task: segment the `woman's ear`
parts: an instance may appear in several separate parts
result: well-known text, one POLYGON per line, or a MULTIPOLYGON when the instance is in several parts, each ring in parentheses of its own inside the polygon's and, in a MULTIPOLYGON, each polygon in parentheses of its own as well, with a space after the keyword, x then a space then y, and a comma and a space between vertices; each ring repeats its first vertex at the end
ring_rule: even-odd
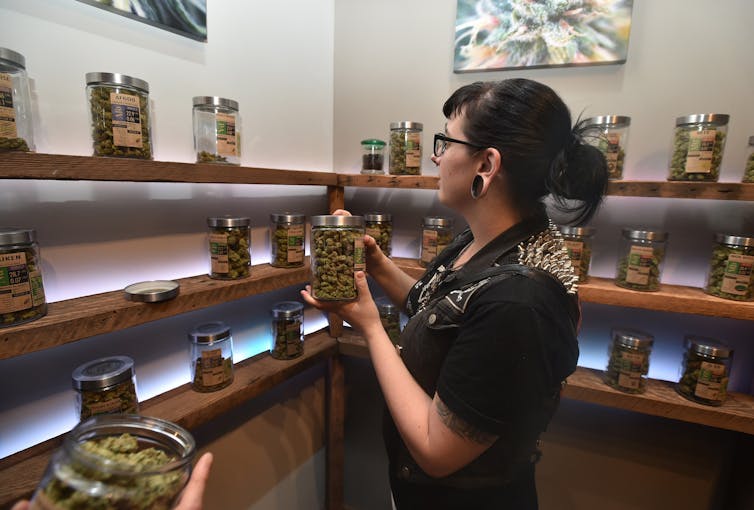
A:
MULTIPOLYGON (((481 161, 476 173, 482 180, 481 186, 478 186, 477 193, 478 197, 484 196, 492 183, 493 179, 502 174, 502 160, 500 151, 495 148, 487 148, 481 155, 481 161)), ((480 180, 475 177, 475 181, 480 180)))

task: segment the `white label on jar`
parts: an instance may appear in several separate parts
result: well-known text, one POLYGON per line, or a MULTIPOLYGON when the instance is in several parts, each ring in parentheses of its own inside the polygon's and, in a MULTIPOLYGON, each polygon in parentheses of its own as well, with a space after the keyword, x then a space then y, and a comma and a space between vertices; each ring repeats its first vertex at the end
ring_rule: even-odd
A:
POLYGON ((618 385, 628 389, 638 389, 640 385, 643 368, 646 358, 645 354, 639 353, 619 352, 620 367, 618 378, 618 385))
POLYGON ((114 398, 105 401, 97 402, 88 404, 87 406, 92 416, 94 415, 105 414, 117 413, 121 411, 122 402, 120 398, 114 398))
POLYGON ((287 263, 299 263, 304 261, 304 225, 292 225, 287 230, 288 245, 287 254, 287 263))
POLYGON ((363 237, 357 233, 354 236, 354 271, 366 271, 365 253, 364 246, 363 237))
POLYGON ((721 291, 730 294, 742 296, 747 296, 752 277, 752 268, 754 265, 754 256, 735 254, 730 254, 728 258, 722 280, 721 291))
POLYGON ((215 386, 221 384, 225 381, 224 362, 221 349, 205 350, 201 354, 201 381, 203 386, 208 387, 215 386))
POLYGON ((222 156, 237 156, 236 129, 235 119, 233 115, 223 114, 219 113, 216 115, 217 149, 218 154, 222 156))
POLYGON ((225 274, 229 272, 228 247, 227 234, 222 233, 218 234, 214 233, 209 235, 209 242, 211 261, 211 272, 214 273, 225 274))
POLYGON ((698 397, 709 400, 716 401, 724 401, 727 383, 723 383, 726 372, 726 368, 724 364, 712 363, 704 361, 701 364, 699 375, 694 393, 698 397))
POLYGON ((0 137, 5 138, 17 138, 17 130, 13 100, 13 88, 11 76, 6 73, 0 73, 0 137))
POLYGON ((429 263, 436 257, 439 251, 437 241, 438 235, 438 231, 424 229, 422 233, 422 249, 421 258, 422 262, 429 263))
POLYGON ((580 241, 564 240, 565 245, 568 253, 569 259, 571 260, 573 269, 576 276, 580 276, 581 268, 581 260, 583 252, 584 243, 580 241))
POLYGON ((613 174, 616 170, 617 164, 619 158, 621 135, 617 133, 608 133, 600 142, 600 148, 604 153, 608 168, 609 173, 613 174))
POLYGON ((408 168, 419 168, 421 165, 421 133, 412 132, 414 133, 407 133, 405 141, 405 166, 408 168))
POLYGON ((124 94, 112 92, 110 96, 112 119, 113 143, 116 146, 142 148, 142 137, 141 114, 138 95, 124 94))
MULTIPOLYGON (((27 264, 26 253, 22 251, 0 254, 0 313, 7 313, 30 309, 34 304, 32 292, 32 285, 27 264)), ((44 301, 44 295, 42 295, 42 301, 44 301)))
POLYGON ((626 278, 626 282, 638 285, 648 285, 651 268, 654 266, 653 261, 654 255, 652 247, 644 246, 632 245, 629 254, 626 278))
POLYGON ((685 168, 685 173, 711 173, 711 168, 716 136, 716 130, 710 130, 694 131, 689 134, 689 142, 685 168))

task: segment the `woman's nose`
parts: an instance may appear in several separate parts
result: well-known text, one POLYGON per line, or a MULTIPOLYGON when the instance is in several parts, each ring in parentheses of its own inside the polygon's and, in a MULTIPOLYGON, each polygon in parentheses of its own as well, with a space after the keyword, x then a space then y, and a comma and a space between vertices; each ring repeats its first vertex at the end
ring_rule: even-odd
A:
POLYGON ((433 163, 437 166, 439 166, 440 162, 440 160, 438 156, 432 155, 430 158, 433 163))

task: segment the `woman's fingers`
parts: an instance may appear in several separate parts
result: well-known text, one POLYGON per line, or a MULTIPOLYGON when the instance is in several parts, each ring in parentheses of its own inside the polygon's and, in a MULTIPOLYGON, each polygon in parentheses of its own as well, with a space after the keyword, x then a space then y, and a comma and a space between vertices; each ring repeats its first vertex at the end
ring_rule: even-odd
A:
POLYGON ((342 209, 337 209, 331 214, 336 215, 351 216, 351 214, 349 211, 342 209))
POLYGON ((207 451, 199 460, 195 466, 190 479, 184 490, 179 503, 174 510, 201 510, 203 506, 203 496, 213 459, 213 454, 207 451))

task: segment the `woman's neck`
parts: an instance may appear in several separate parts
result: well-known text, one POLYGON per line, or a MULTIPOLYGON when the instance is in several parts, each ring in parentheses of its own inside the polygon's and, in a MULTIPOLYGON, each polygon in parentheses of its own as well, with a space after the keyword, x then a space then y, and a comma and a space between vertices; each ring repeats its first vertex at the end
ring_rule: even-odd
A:
POLYGON ((458 268, 462 266, 486 245, 501 234, 523 220, 520 215, 501 207, 486 207, 481 203, 465 216, 465 218, 473 235, 473 240, 467 248, 459 256, 453 264, 453 268, 458 268))

